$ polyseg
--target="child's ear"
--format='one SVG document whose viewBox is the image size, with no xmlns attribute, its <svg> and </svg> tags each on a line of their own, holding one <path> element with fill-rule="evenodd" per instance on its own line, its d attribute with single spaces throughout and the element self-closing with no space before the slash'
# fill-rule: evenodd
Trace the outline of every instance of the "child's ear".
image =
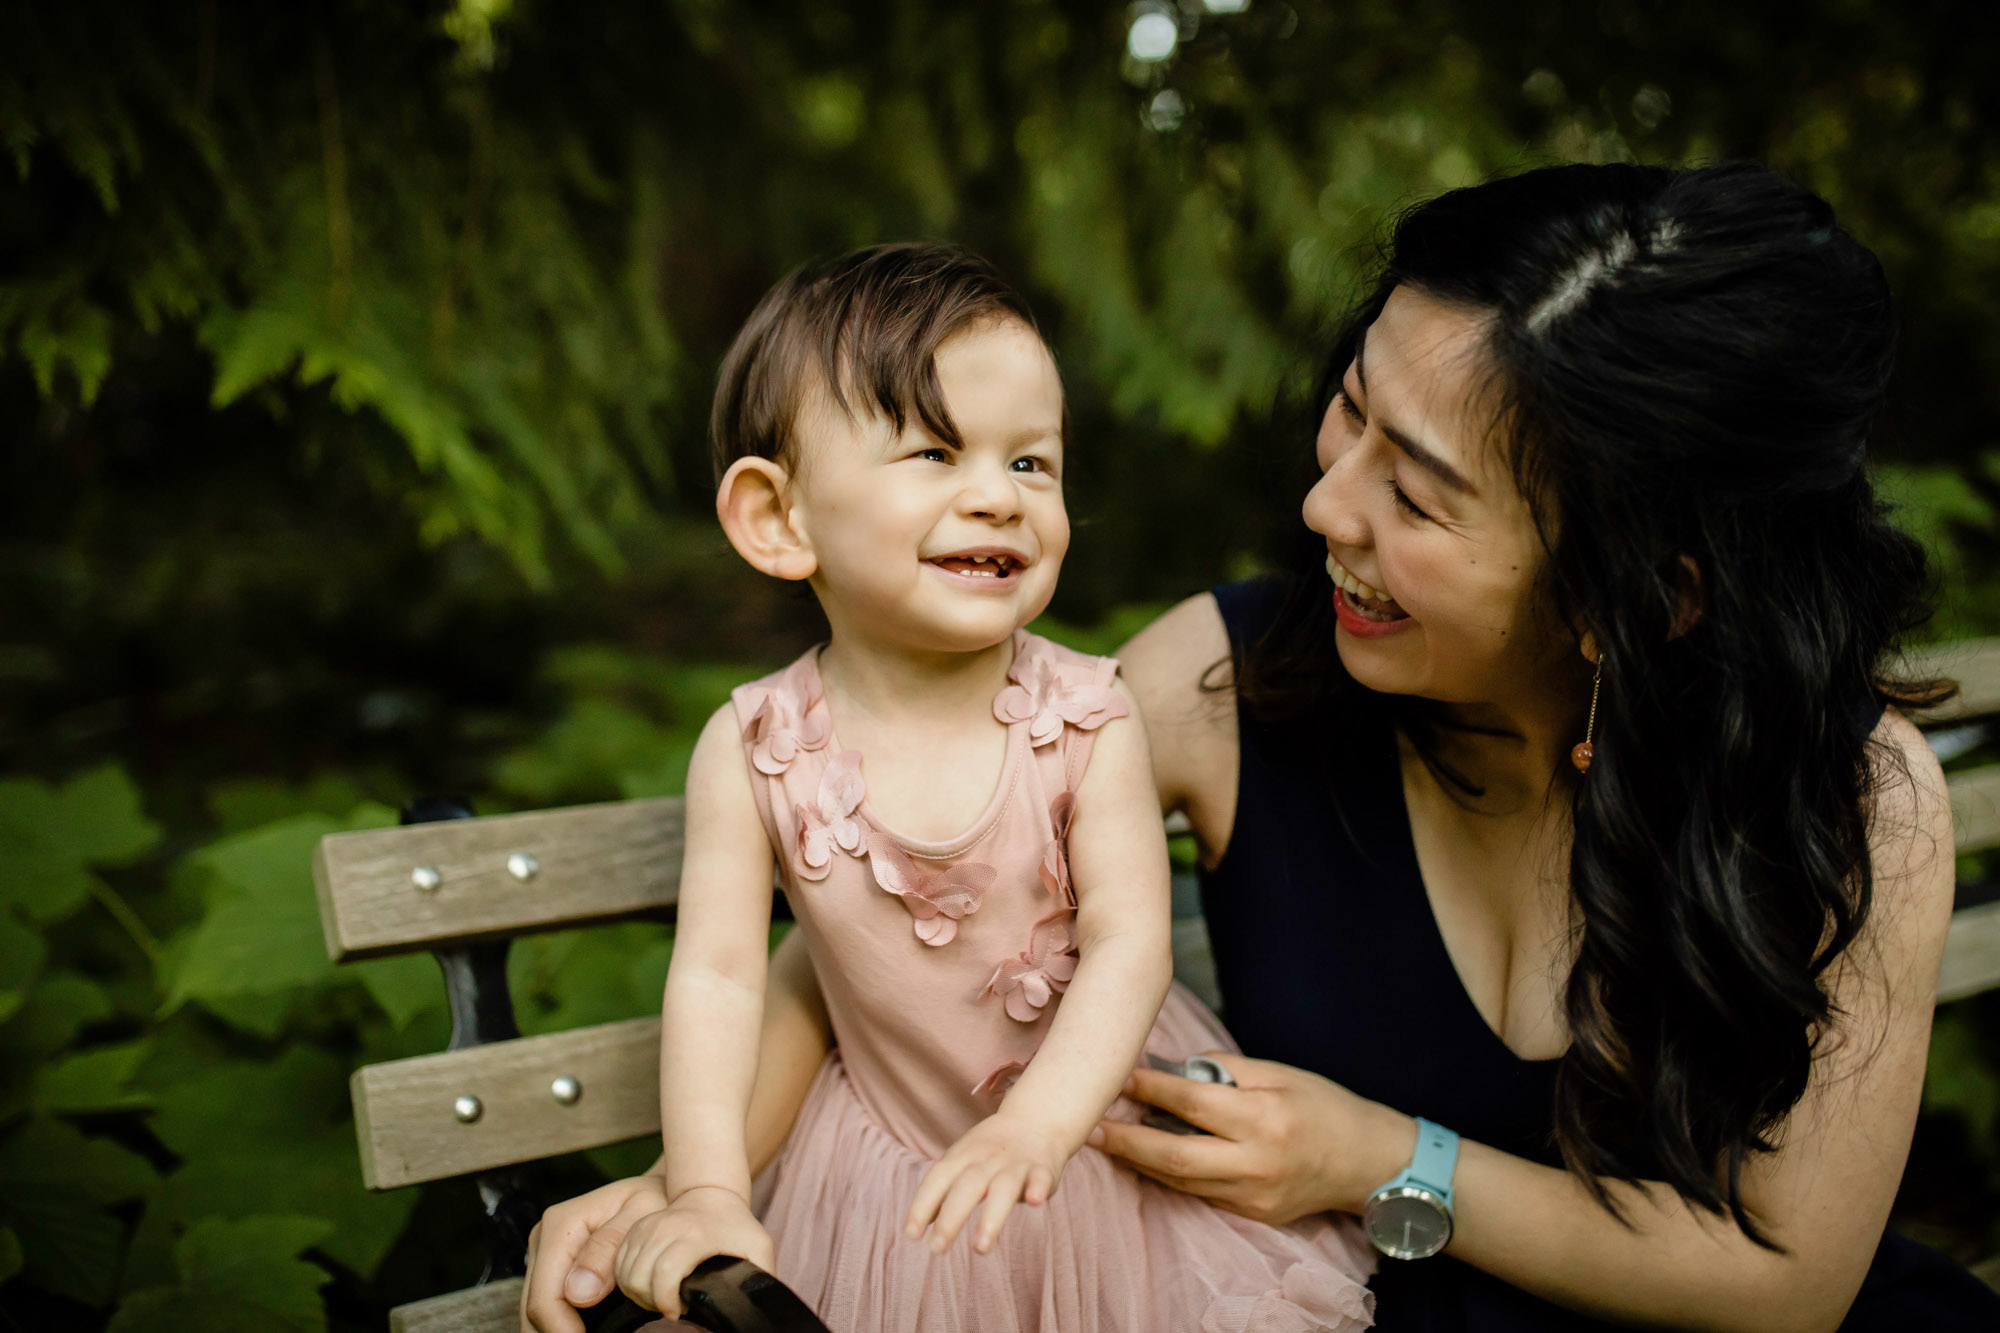
<svg viewBox="0 0 2000 1333">
<path fill-rule="evenodd" d="M 716 505 L 718 518 L 732 546 L 751 566 L 766 574 L 791 581 L 808 579 L 817 569 L 817 560 L 787 498 L 790 480 L 787 470 L 777 462 L 757 457 L 741 457 L 729 467 L 718 486 Z"/>
</svg>

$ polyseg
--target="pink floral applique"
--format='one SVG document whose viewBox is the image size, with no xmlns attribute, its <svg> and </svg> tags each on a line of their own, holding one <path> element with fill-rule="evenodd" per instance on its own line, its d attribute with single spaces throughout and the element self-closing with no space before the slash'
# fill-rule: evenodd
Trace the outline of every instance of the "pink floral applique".
<svg viewBox="0 0 2000 1333">
<path fill-rule="evenodd" d="M 1054 836 L 1045 849 L 1040 870 L 1042 883 L 1051 896 L 1067 906 L 1075 906 L 1066 847 L 1069 828 L 1074 816 L 1076 802 L 1073 792 L 1065 790 L 1050 803 L 1050 815 Z"/>
<path fill-rule="evenodd" d="M 1063 909 L 1037 922 L 1032 930 L 1029 949 L 1016 957 L 1001 962 L 979 998 L 1003 997 L 1007 1014 L 1020 1022 L 1034 1022 L 1054 995 L 1065 991 L 1079 962 L 1073 951 L 1075 944 L 1069 909 Z"/>
<path fill-rule="evenodd" d="M 940 948 L 956 937 L 959 919 L 978 910 L 985 894 L 998 877 L 994 867 L 983 862 L 961 861 L 934 872 L 926 872 L 888 836 L 872 828 L 867 833 L 867 850 L 875 879 L 882 889 L 899 897 L 912 916 L 914 933 L 925 944 Z"/>
<path fill-rule="evenodd" d="M 761 773 L 774 776 L 783 773 L 803 752 L 822 749 L 831 737 L 831 726 L 815 671 L 792 669 L 767 694 L 746 725 L 742 739 L 751 746 L 752 765 Z"/>
<path fill-rule="evenodd" d="M 995 716 L 1004 723 L 1028 722 L 1031 745 L 1037 748 L 1058 739 L 1066 723 L 1088 731 L 1130 711 L 1123 697 L 1110 686 L 1065 683 L 1050 654 L 1035 644 L 1021 649 L 1008 673 L 1012 684 L 1000 692 L 994 703 Z"/>
<path fill-rule="evenodd" d="M 849 749 L 836 755 L 824 768 L 815 799 L 796 808 L 796 847 L 799 875 L 806 880 L 823 880 L 829 874 L 835 848 L 853 855 L 861 855 L 867 840 L 867 824 L 856 814 L 866 795 L 861 772 L 861 755 Z"/>
<path fill-rule="evenodd" d="M 999 1067 L 971 1089 L 973 1097 L 997 1096 L 1004 1097 L 1027 1067 L 1023 1062 L 1013 1061 Z"/>
</svg>

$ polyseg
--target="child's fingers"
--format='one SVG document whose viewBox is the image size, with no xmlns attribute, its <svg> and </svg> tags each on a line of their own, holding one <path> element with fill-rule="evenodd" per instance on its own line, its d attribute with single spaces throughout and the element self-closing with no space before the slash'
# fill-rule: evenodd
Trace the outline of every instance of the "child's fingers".
<svg viewBox="0 0 2000 1333">
<path fill-rule="evenodd" d="M 681 1313 L 680 1284 L 702 1262 L 715 1252 L 714 1246 L 697 1243 L 693 1237 L 680 1237 L 668 1245 L 656 1258 L 647 1277 L 648 1303 L 669 1320 L 678 1319 Z"/>
<path fill-rule="evenodd" d="M 940 1205 L 963 1168 L 948 1152 L 945 1157 L 933 1165 L 921 1181 L 905 1218 L 904 1231 L 906 1239 L 918 1240 L 936 1216 Z"/>
<path fill-rule="evenodd" d="M 974 1209 L 986 1193 L 994 1173 L 992 1166 L 983 1166 L 963 1171 L 952 1184 L 938 1208 L 936 1220 L 932 1227 L 930 1247 L 940 1255 L 948 1250 Z"/>
<path fill-rule="evenodd" d="M 1047 1169 L 1038 1165 L 1030 1169 L 1023 1192 L 1023 1200 L 1031 1206 L 1040 1206 L 1048 1201 L 1054 1192 L 1055 1181 Z"/>
<path fill-rule="evenodd" d="M 979 1224 L 974 1235 L 974 1250 L 983 1254 L 992 1250 L 1027 1181 L 1029 1169 L 1025 1163 L 1006 1167 L 992 1179 L 986 1191 Z"/>
</svg>

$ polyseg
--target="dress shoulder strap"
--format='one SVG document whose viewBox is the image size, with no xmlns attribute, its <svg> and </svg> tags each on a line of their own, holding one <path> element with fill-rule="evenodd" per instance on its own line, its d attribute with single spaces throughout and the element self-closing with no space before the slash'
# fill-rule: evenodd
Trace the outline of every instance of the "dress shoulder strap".
<svg viewBox="0 0 2000 1333">
<path fill-rule="evenodd" d="M 781 865 L 789 865 L 786 853 L 797 820 L 786 787 L 786 776 L 795 766 L 816 768 L 825 762 L 832 724 L 822 695 L 814 657 L 816 647 L 782 670 L 736 688 L 731 695 L 759 812 Z"/>
<path fill-rule="evenodd" d="M 1115 658 L 1086 655 L 1024 631 L 1018 632 L 1015 660 L 1009 672 L 1010 685 L 995 699 L 995 714 L 1003 723 L 1025 723 L 1046 788 L 1051 794 L 1075 792 L 1088 763 L 1096 730 L 1106 722 L 1131 712 L 1123 695 L 1112 685 L 1119 666 Z"/>
</svg>

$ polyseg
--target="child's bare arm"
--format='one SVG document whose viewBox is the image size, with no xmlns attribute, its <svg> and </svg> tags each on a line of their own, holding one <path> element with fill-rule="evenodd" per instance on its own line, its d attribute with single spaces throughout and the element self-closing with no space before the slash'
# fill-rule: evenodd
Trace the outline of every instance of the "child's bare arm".
<svg viewBox="0 0 2000 1333">
<path fill-rule="evenodd" d="M 663 1170 L 668 1208 L 632 1226 L 617 1259 L 617 1279 L 635 1299 L 674 1317 L 680 1280 L 701 1260 L 717 1253 L 740 1254 L 768 1268 L 773 1260 L 770 1239 L 751 1215 L 746 1116 L 755 1080 L 766 976 L 773 859 L 744 760 L 733 709 L 726 705 L 710 719 L 693 752 L 687 785 L 686 836 L 675 946 L 664 997 L 661 1071 Z"/>
<path fill-rule="evenodd" d="M 1041 1047 L 997 1112 L 957 1142 L 922 1181 L 905 1223 L 912 1238 L 934 1221 L 932 1247 L 946 1250 L 982 1198 L 986 1205 L 974 1245 L 989 1250 L 1018 1198 L 1039 1205 L 1053 1192 L 1065 1165 L 1118 1094 L 1138 1059 L 1171 979 L 1169 866 L 1143 723 L 1135 707 L 1132 716 L 1105 723 L 1097 736 L 1069 835 L 1069 859 L 1078 902 L 1076 929 L 1080 961 Z"/>
</svg>

